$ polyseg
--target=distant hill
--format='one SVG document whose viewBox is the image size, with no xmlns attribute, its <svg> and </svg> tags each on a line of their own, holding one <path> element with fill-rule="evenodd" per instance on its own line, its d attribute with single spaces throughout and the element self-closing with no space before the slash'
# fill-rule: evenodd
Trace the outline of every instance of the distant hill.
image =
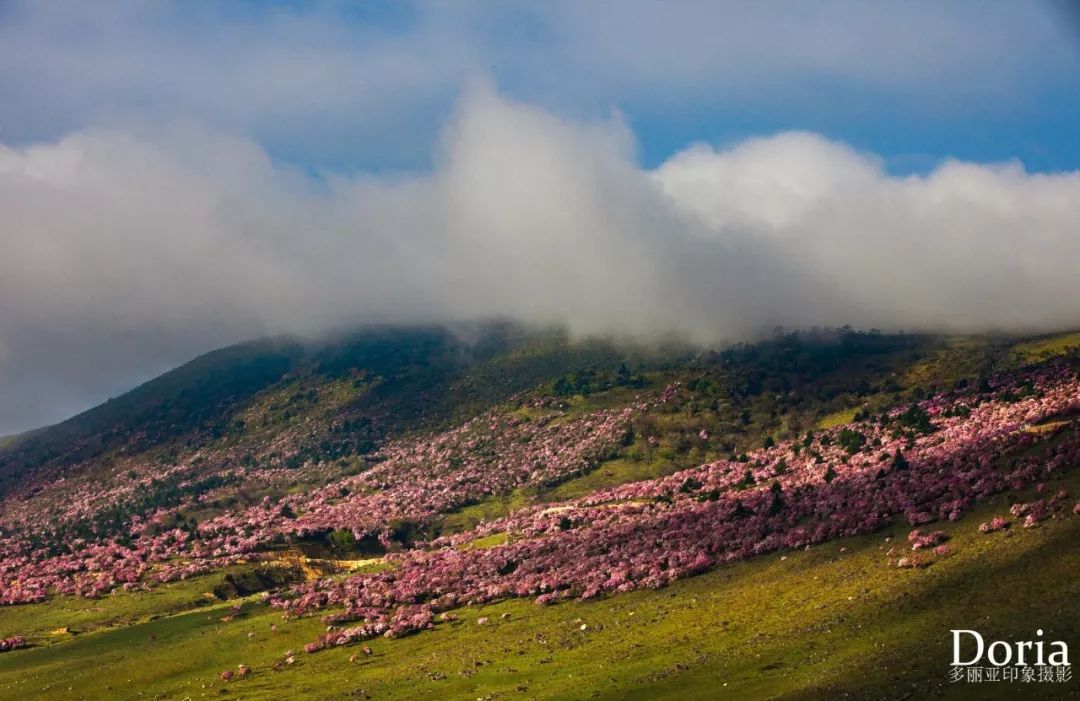
<svg viewBox="0 0 1080 701">
<path fill-rule="evenodd" d="M 294 387 L 294 398 L 301 400 L 310 392 L 341 382 L 362 385 L 368 390 L 336 409 L 345 422 L 354 414 L 379 423 L 360 434 L 352 423 L 336 439 L 369 445 L 387 432 L 434 423 L 501 400 L 517 392 L 574 369 L 617 366 L 620 355 L 606 342 L 570 343 L 562 331 L 528 331 L 510 324 L 493 323 L 454 331 L 440 327 L 378 327 L 342 334 L 331 340 L 308 340 L 286 337 L 252 341 L 209 352 L 130 391 L 56 425 L 7 438 L 0 446 L 0 495 L 7 482 L 45 465 L 71 465 L 118 453 L 134 454 L 174 443 L 182 450 L 191 450 L 221 437 L 241 410 L 259 394 Z"/>
</svg>

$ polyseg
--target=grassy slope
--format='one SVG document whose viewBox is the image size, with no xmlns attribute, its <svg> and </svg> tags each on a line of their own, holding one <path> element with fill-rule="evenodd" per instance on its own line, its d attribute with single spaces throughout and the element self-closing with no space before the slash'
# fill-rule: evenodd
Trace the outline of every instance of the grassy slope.
<svg viewBox="0 0 1080 701">
<path fill-rule="evenodd" d="M 1006 510 L 1005 496 L 943 529 L 953 534 L 957 554 L 918 572 L 887 567 L 883 533 L 831 543 L 808 552 L 777 554 L 723 568 L 657 592 L 637 592 L 602 601 L 540 608 L 527 601 L 510 601 L 461 613 L 461 621 L 399 641 L 374 640 L 375 657 L 348 662 L 356 648 L 298 656 L 297 664 L 277 673 L 269 667 L 290 648 L 299 649 L 324 629 L 317 619 L 287 622 L 249 597 L 241 618 L 222 622 L 230 603 L 212 602 L 202 594 L 221 582 L 220 574 L 171 585 L 148 594 L 117 594 L 99 601 L 61 599 L 30 606 L 0 608 L 0 637 L 27 633 L 39 647 L 0 655 L 0 699 L 277 698 L 345 698 L 362 689 L 374 698 L 823 698 L 849 693 L 866 698 L 923 698 L 946 682 L 949 628 L 978 628 L 991 638 L 1029 639 L 1040 626 L 1051 640 L 1079 629 L 1080 516 L 1057 520 L 1040 529 L 983 536 L 975 531 L 979 522 Z M 641 454 L 639 439 L 624 456 L 567 483 L 529 494 L 518 493 L 472 506 L 447 520 L 453 530 L 501 514 L 532 499 L 559 501 L 620 482 L 657 476 L 713 455 L 675 454 L 666 447 L 680 424 L 693 425 L 708 414 L 691 411 L 661 417 L 661 449 Z M 902 352 L 873 361 L 905 388 L 941 386 L 1006 358 L 1027 359 L 1026 347 L 961 339 L 938 346 Z M 761 397 L 747 399 L 754 419 L 738 440 L 740 449 L 770 434 L 794 433 L 877 400 L 874 396 L 843 391 L 796 406 L 764 431 L 773 407 Z M 570 400 L 576 412 L 629 400 L 618 391 Z M 1030 688 L 997 685 L 974 688 L 982 699 L 993 693 L 1013 699 Z M 243 662 L 255 670 L 250 678 L 225 684 L 216 675 Z M 518 355 L 492 366 L 492 377 L 518 374 Z M 1070 493 L 1080 494 L 1080 473 L 1068 477 Z M 857 370 L 841 367 L 839 374 L 848 385 Z M 945 688 L 950 697 L 973 691 L 965 687 Z M 492 378 L 476 379 L 478 398 Z M 474 624 L 481 614 L 493 618 L 489 627 Z M 78 635 L 50 633 L 67 625 Z M 552 366 L 566 361 L 551 352 Z M 909 529 L 896 529 L 901 541 Z"/>
<path fill-rule="evenodd" d="M 727 402 L 716 412 L 693 406 L 649 417 L 659 443 L 652 449 L 640 432 L 633 444 L 590 472 L 557 485 L 519 490 L 507 495 L 496 496 L 445 517 L 442 526 L 446 533 L 473 529 L 480 521 L 495 519 L 533 502 L 560 502 L 588 495 L 594 491 L 634 481 L 659 478 L 684 469 L 760 446 L 767 435 L 779 439 L 800 436 L 807 430 L 830 428 L 853 420 L 860 409 L 892 406 L 915 391 L 947 387 L 961 377 L 970 380 L 996 364 L 1001 366 L 1009 345 L 997 339 L 962 337 L 925 338 L 877 355 L 871 354 L 815 376 L 799 378 L 800 390 L 810 390 L 797 407 L 788 406 L 778 419 L 776 397 L 767 391 L 743 398 L 737 403 Z M 568 399 L 569 413 L 580 413 L 627 404 L 642 391 L 623 388 L 584 397 L 578 396 Z M 651 372 L 646 390 L 658 391 L 670 381 L 686 382 L 704 374 L 699 370 L 684 367 L 672 372 Z M 700 426 L 707 427 L 714 441 L 683 452 L 674 445 L 682 433 L 696 434 Z M 897 382 L 895 391 L 853 392 L 852 388 L 860 384 L 877 385 L 889 377 Z M 723 388 L 713 387 L 712 391 L 695 389 L 701 406 L 714 397 L 723 396 Z M 751 417 L 748 425 L 740 426 L 729 416 L 745 408 Z M 723 441 L 732 441 L 735 450 L 724 450 Z M 519 410 L 519 414 L 528 415 L 530 410 Z M 728 411 L 728 421 L 724 421 L 723 412 Z"/>
<path fill-rule="evenodd" d="M 1065 638 L 1080 627 L 1080 517 L 1068 515 L 1036 529 L 981 535 L 977 523 L 1008 509 L 1002 495 L 955 523 L 940 526 L 951 534 L 955 554 L 923 570 L 900 570 L 886 565 L 887 532 L 833 542 L 808 551 L 771 555 L 720 569 L 662 590 L 632 593 L 600 601 L 539 607 L 528 601 L 511 601 L 459 612 L 461 620 L 409 638 L 371 642 L 375 656 L 348 662 L 356 647 L 299 656 L 296 665 L 279 672 L 269 668 L 273 661 L 316 636 L 322 627 L 317 618 L 284 623 L 276 613 L 247 598 L 244 616 L 222 623 L 229 604 L 223 603 L 146 621 L 146 595 L 115 595 L 99 602 L 59 600 L 40 605 L 0 609 L 0 634 L 32 630 L 41 647 L 0 655 L 0 698 L 85 699 L 208 698 L 278 699 L 286 687 L 290 698 L 342 698 L 361 689 L 374 698 L 642 698 L 824 698 L 849 693 L 859 698 L 922 698 L 939 691 L 956 698 L 1013 698 L 1051 688 L 996 685 L 947 687 L 949 628 L 974 628 L 999 639 L 1031 639 L 1034 627 L 1043 627 L 1049 640 Z M 165 612 L 194 604 L 215 579 L 209 577 L 173 585 L 154 595 Z M 97 623 L 142 616 L 142 622 L 71 636 L 45 634 L 49 628 L 88 621 L 87 609 L 97 609 Z M 243 662 L 255 670 L 250 678 L 225 684 L 216 675 Z M 1080 491 L 1080 472 L 1073 471 L 1062 484 L 1074 494 Z M 474 623 L 479 615 L 492 618 L 488 627 Z M 894 533 L 901 542 L 908 529 L 899 527 Z"/>
<path fill-rule="evenodd" d="M 1071 332 L 1073 333 L 1057 334 L 1044 337 L 1015 345 L 1012 349 L 1013 354 L 1023 360 L 1035 361 L 1066 352 L 1072 349 L 1080 349 L 1080 332 Z"/>
</svg>

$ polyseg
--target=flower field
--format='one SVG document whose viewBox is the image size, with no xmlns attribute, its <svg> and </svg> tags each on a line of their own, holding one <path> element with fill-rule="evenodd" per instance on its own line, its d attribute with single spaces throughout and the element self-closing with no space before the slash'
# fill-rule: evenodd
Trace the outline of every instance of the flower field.
<svg viewBox="0 0 1080 701">
<path fill-rule="evenodd" d="M 1054 432 L 1027 430 L 1053 419 L 1080 413 L 1080 382 L 1072 371 L 1057 369 L 1022 380 L 1034 384 L 1030 398 L 1010 400 L 1019 378 L 1000 378 L 997 391 L 977 397 L 965 393 L 934 397 L 914 407 L 926 417 L 922 435 L 900 429 L 910 408 L 749 454 L 747 462 L 722 461 L 679 472 L 665 479 L 623 485 L 555 508 L 536 507 L 487 524 L 472 533 L 445 539 L 389 558 L 394 566 L 390 571 L 304 585 L 273 603 L 291 615 L 301 615 L 325 608 L 345 608 L 327 619 L 332 622 L 362 621 L 362 625 L 331 632 L 309 650 L 382 634 L 393 637 L 432 626 L 434 613 L 508 597 L 534 597 L 540 605 L 568 598 L 586 599 L 641 588 L 655 589 L 721 564 L 783 548 L 806 548 L 832 539 L 877 531 L 898 520 L 915 526 L 941 520 L 957 520 L 979 499 L 1048 479 L 1080 461 L 1080 434 L 1075 425 L 1063 424 Z M 1011 513 L 1029 526 L 1057 514 L 1072 514 L 1062 493 L 1048 499 L 1014 506 Z M 509 543 L 481 550 L 453 547 L 492 533 L 507 533 Z M 912 531 L 912 550 L 938 546 L 944 534 Z M 842 432 L 858 431 L 868 449 L 851 451 L 840 446 Z"/>
<path fill-rule="evenodd" d="M 242 417 L 267 429 L 236 429 L 187 448 L 171 443 L 147 452 L 123 451 L 80 463 L 48 462 L 0 499 L 0 660 L 67 648 L 64 611 L 80 611 L 95 629 L 125 631 L 123 615 L 101 613 L 131 607 L 156 620 L 152 602 L 190 592 L 167 606 L 166 621 L 210 608 L 213 625 L 242 630 L 257 656 L 221 649 L 205 683 L 254 690 L 266 674 L 313 668 L 345 646 L 350 666 L 378 665 L 386 645 L 447 645 L 466 628 L 498 637 L 517 620 L 553 621 L 574 610 L 573 636 L 601 636 L 610 619 L 595 612 L 646 600 L 655 624 L 664 627 L 660 601 L 736 576 L 730 573 L 808 559 L 830 567 L 854 549 L 870 560 L 875 585 L 969 570 L 985 548 L 1006 559 L 1080 521 L 1080 492 L 1073 469 L 1080 464 L 1080 377 L 1074 357 L 1052 357 L 974 378 L 901 392 L 887 379 L 873 382 L 853 409 L 802 397 L 782 381 L 730 368 L 740 355 L 712 358 L 705 369 L 654 370 L 640 386 L 628 386 L 625 371 L 579 375 L 514 395 L 470 416 L 389 436 L 359 455 L 297 451 L 357 422 L 338 415 L 358 393 L 334 390 L 335 404 L 311 408 L 280 427 L 258 418 L 296 391 L 296 380 L 243 408 Z M 844 371 L 808 381 L 862 388 L 868 380 Z M 941 353 L 919 369 L 920 378 L 947 372 L 952 355 Z M 906 340 L 889 362 L 910 363 Z M 890 366 L 874 356 L 866 366 L 879 374 Z M 590 383 L 600 388 L 595 394 L 565 394 Z M 36 627 L 34 610 L 48 620 L 50 628 Z M 488 518 L 456 518 L 470 509 Z"/>
</svg>

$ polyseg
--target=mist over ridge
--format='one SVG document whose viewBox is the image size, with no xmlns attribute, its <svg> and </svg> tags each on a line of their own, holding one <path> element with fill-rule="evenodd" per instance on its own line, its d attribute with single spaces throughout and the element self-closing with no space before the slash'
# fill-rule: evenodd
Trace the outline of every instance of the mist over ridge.
<svg viewBox="0 0 1080 701">
<path fill-rule="evenodd" d="M 0 405 L 0 434 L 52 420 L 210 348 L 273 333 L 318 335 L 329 329 L 373 323 L 441 323 L 506 318 L 529 324 L 564 325 L 577 336 L 601 335 L 650 340 L 672 337 L 712 345 L 757 338 L 772 327 L 851 326 L 889 330 L 1036 331 L 1075 327 L 1080 320 L 1080 297 L 1073 295 L 1080 252 L 1080 172 L 1028 173 L 1019 162 L 984 164 L 945 160 L 926 175 L 892 176 L 877 156 L 810 132 L 782 132 L 722 146 L 690 144 L 653 170 L 639 165 L 634 130 L 618 113 L 599 121 L 575 121 L 499 94 L 488 81 L 469 86 L 443 129 L 431 172 L 313 176 L 274 161 L 255 141 L 190 121 L 81 130 L 52 142 L 0 148 L 0 218 L 9 224 L 0 276 L 0 394 L 21 399 Z"/>
</svg>

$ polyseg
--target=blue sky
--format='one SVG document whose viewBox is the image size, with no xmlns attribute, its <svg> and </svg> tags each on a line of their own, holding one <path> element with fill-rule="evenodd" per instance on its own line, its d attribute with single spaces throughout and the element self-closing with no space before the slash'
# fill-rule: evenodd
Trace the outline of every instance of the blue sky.
<svg viewBox="0 0 1080 701">
<path fill-rule="evenodd" d="M 103 2 L 0 0 L 0 435 L 58 421 L 208 350 L 270 333 L 306 334 L 372 322 L 470 321 L 494 317 L 568 326 L 572 332 L 649 338 L 677 336 L 711 346 L 758 337 L 763 329 L 845 324 L 885 329 L 1046 331 L 1080 326 L 1076 268 L 1080 250 L 1080 20 L 1074 3 L 1011 0 L 881 1 L 554 0 L 549 2 L 245 2 L 122 0 Z"/>
<path fill-rule="evenodd" d="M 91 125 L 188 118 L 257 139 L 274 157 L 309 169 L 354 172 L 428 168 L 439 132 L 467 81 L 490 77 L 504 94 L 573 118 L 590 119 L 621 111 L 637 137 L 641 162 L 651 168 L 691 142 L 728 143 L 745 137 L 794 129 L 814 131 L 881 155 L 893 172 L 923 172 L 944 156 L 984 162 L 1019 158 L 1030 171 L 1075 169 L 1080 163 L 1080 31 L 1066 2 L 622 2 L 482 3 L 364 2 L 185 2 L 42 3 L 8 0 L 0 8 L 0 140 L 11 145 L 52 138 Z"/>
</svg>

